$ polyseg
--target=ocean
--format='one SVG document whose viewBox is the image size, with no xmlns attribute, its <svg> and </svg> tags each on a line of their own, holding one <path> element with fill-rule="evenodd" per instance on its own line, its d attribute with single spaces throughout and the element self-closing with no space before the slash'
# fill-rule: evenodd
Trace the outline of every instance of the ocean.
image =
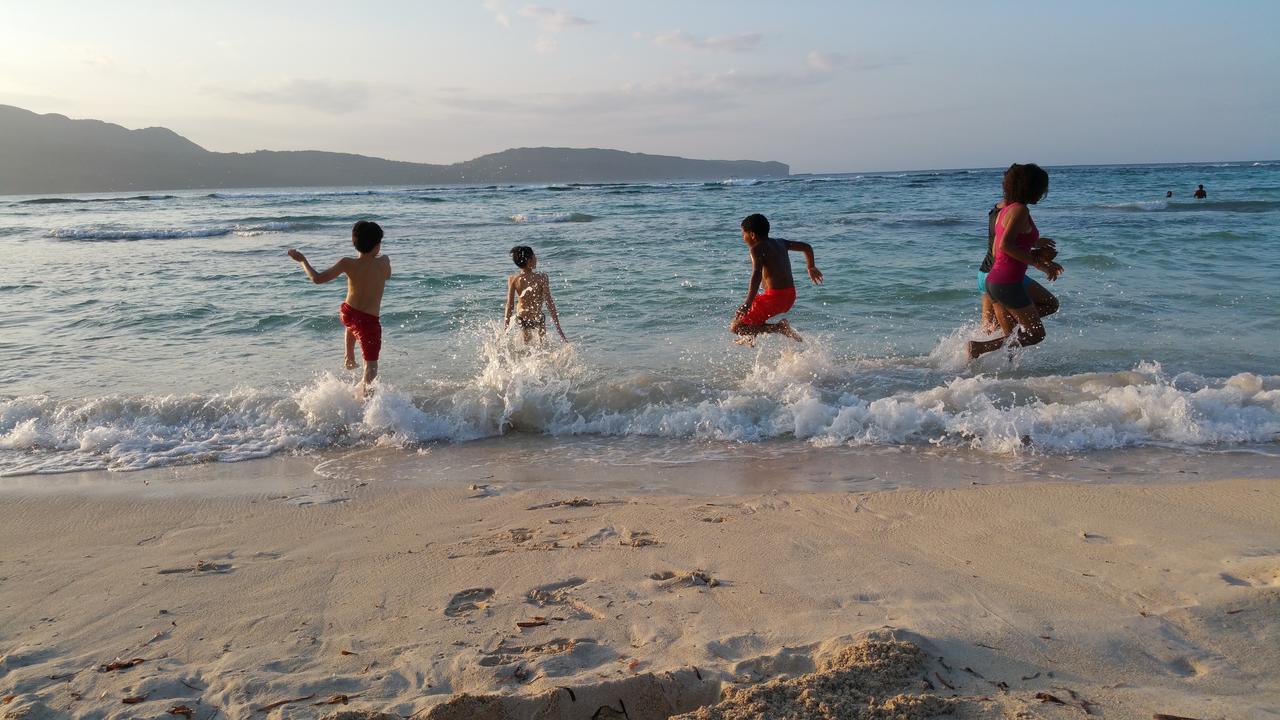
<svg viewBox="0 0 1280 720">
<path fill-rule="evenodd" d="M 1043 234 L 1057 239 L 1064 276 L 1048 286 L 1062 301 L 1042 345 L 967 361 L 963 342 L 979 335 L 975 274 L 985 252 L 986 212 L 1000 194 L 1000 169 L 800 176 L 784 179 L 587 185 L 233 190 L 1 197 L 0 469 L 2 475 L 136 469 L 313 452 L 339 455 L 375 448 L 417 456 L 457 444 L 543 438 L 613 462 L 682 462 L 749 452 L 779 455 L 856 450 L 961 453 L 995 460 L 1159 448 L 1178 453 L 1280 453 L 1280 162 L 1050 168 L 1050 193 L 1032 212 Z M 341 363 L 343 282 L 313 286 L 284 252 L 297 246 L 320 268 L 351 251 L 350 225 L 361 218 L 382 223 L 394 272 L 384 300 L 380 387 L 366 403 L 357 399 Z M 810 285 L 795 254 L 799 299 L 789 316 L 805 343 L 770 336 L 751 349 L 734 345 L 726 327 L 746 292 L 750 267 L 738 222 L 753 211 L 770 217 L 774 236 L 811 242 L 827 283 Z M 548 274 L 570 344 L 529 351 L 500 328 L 511 245 L 531 244 Z M 1208 200 L 1190 198 L 1203 182 Z"/>
</svg>

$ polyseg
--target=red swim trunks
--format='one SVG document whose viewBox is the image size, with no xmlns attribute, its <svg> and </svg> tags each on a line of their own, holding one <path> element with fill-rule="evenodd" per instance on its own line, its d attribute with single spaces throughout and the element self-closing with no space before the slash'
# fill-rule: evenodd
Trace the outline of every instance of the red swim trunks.
<svg viewBox="0 0 1280 720">
<path fill-rule="evenodd" d="M 344 302 L 340 308 L 340 318 L 343 325 L 352 332 L 360 344 L 362 357 L 366 361 L 378 361 L 382 339 L 382 327 L 378 316 L 369 314 L 354 308 Z"/>
<path fill-rule="evenodd" d="M 770 318 L 787 312 L 794 304 L 796 297 L 796 292 L 794 288 L 770 289 L 760 292 L 754 299 L 751 306 L 741 318 L 741 322 L 746 325 L 761 325 L 767 322 Z"/>
</svg>

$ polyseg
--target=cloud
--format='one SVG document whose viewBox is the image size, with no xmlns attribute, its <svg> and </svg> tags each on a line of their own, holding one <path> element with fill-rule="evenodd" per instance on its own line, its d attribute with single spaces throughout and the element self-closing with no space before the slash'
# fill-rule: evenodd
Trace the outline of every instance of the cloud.
<svg viewBox="0 0 1280 720">
<path fill-rule="evenodd" d="M 742 33 L 701 38 L 679 30 L 655 36 L 652 40 L 654 44 L 700 51 L 719 52 L 744 52 L 752 50 L 758 47 L 763 39 L 762 35 L 758 33 Z"/>
<path fill-rule="evenodd" d="M 215 92 L 233 99 L 261 104 L 295 106 L 335 115 L 346 114 L 359 109 L 367 102 L 383 92 L 384 88 L 362 81 L 339 81 L 323 79 L 291 78 L 272 87 L 248 90 L 215 88 Z"/>
<path fill-rule="evenodd" d="M 504 8 L 502 0 L 483 0 L 482 7 L 493 16 L 494 20 L 500 25 L 504 27 L 510 27 L 510 18 Z"/>
<path fill-rule="evenodd" d="M 436 98 L 439 105 L 466 113 L 521 115 L 529 117 L 548 117 L 599 118 L 647 112 L 669 117 L 674 113 L 706 114 L 744 107 L 761 97 L 776 96 L 794 89 L 824 81 L 825 77 L 807 73 L 759 73 L 734 71 L 717 73 L 683 73 L 655 82 L 631 82 L 604 89 L 575 92 L 512 93 L 500 94 L 464 93 L 442 93 Z"/>
<path fill-rule="evenodd" d="M 843 63 L 846 59 L 844 54 L 814 50 L 807 55 L 807 63 L 810 68 L 819 72 L 831 72 L 837 66 Z"/>
<path fill-rule="evenodd" d="M 572 14 L 567 11 L 539 5 L 527 5 L 519 12 L 522 16 L 533 19 L 537 24 L 540 30 L 544 32 L 554 33 L 574 28 L 592 25 L 593 21 Z"/>
<path fill-rule="evenodd" d="M 887 59 L 875 60 L 864 57 L 854 57 L 843 53 L 815 50 L 809 52 L 806 58 L 806 63 L 811 70 L 818 73 L 830 73 L 839 68 L 855 71 L 871 71 L 906 64 L 902 59 Z"/>
</svg>

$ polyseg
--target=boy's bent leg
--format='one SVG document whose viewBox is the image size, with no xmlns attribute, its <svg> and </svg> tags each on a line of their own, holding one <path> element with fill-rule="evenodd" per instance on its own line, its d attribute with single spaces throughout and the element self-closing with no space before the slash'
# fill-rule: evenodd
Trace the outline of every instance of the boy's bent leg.
<svg viewBox="0 0 1280 720">
<path fill-rule="evenodd" d="M 354 354 L 354 348 L 356 340 L 355 334 L 350 328 L 346 328 L 344 340 L 345 344 L 344 367 L 347 369 L 355 369 L 357 365 Z"/>
<path fill-rule="evenodd" d="M 788 321 L 784 319 L 776 323 L 767 323 L 748 325 L 735 320 L 730 329 L 736 334 L 751 337 L 763 334 L 781 333 L 797 341 L 802 341 L 801 337 L 791 326 Z"/>
</svg>

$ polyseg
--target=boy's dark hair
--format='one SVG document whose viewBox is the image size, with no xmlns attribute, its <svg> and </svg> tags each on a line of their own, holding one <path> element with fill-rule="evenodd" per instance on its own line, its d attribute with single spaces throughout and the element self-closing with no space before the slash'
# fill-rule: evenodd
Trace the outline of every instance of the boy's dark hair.
<svg viewBox="0 0 1280 720">
<path fill-rule="evenodd" d="M 528 264 L 529 260 L 534 254 L 533 249 L 529 246 L 519 245 L 521 246 L 514 246 L 510 251 L 514 264 L 518 267 L 523 269 Z"/>
<path fill-rule="evenodd" d="M 770 225 L 768 220 L 763 214 L 755 213 L 744 218 L 741 224 L 741 228 L 749 233 L 753 233 L 761 238 L 769 238 Z"/>
<path fill-rule="evenodd" d="M 352 229 L 352 243 L 361 254 L 371 252 L 379 245 L 383 238 L 383 229 L 375 222 L 362 220 L 355 223 Z"/>
<path fill-rule="evenodd" d="M 1048 173 L 1043 169 L 1034 163 L 1024 164 L 1014 163 L 1005 171 L 1002 184 L 1005 203 L 1012 203 L 1035 204 L 1047 194 L 1049 185 Z"/>
</svg>

